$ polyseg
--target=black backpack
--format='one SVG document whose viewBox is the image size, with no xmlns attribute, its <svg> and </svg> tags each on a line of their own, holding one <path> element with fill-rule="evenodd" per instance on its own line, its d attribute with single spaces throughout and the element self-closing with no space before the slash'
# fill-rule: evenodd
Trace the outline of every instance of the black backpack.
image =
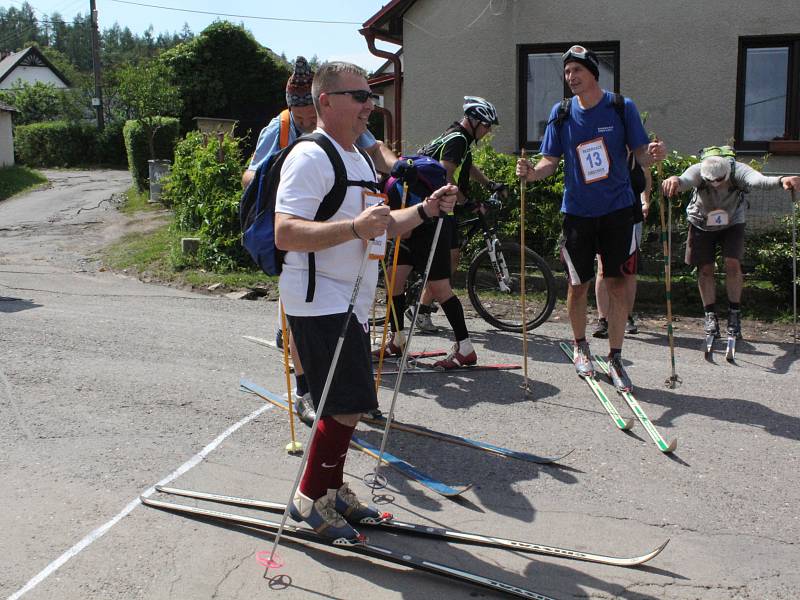
<svg viewBox="0 0 800 600">
<path fill-rule="evenodd" d="M 281 169 L 287 157 L 296 144 L 302 141 L 313 141 L 323 149 L 331 162 L 335 176 L 332 188 L 324 197 L 314 217 L 314 221 L 327 221 L 341 208 L 348 187 L 355 186 L 367 188 L 373 191 L 378 191 L 378 185 L 373 181 L 354 181 L 347 179 L 346 168 L 338 152 L 328 137 L 321 133 L 311 133 L 298 138 L 290 145 L 271 156 L 259 166 L 251 182 L 243 193 L 239 208 L 239 214 L 243 245 L 256 263 L 266 275 L 277 275 L 281 273 L 285 252 L 275 246 L 274 224 L 275 205 Z M 306 302 L 313 301 L 315 286 L 315 255 L 311 251 L 308 255 L 309 277 Z M 370 166 L 374 176 L 375 170 L 371 160 L 365 152 L 357 148 Z"/>
<path fill-rule="evenodd" d="M 632 152 L 629 152 L 628 161 L 629 180 L 636 199 L 639 197 L 646 187 L 646 182 L 643 169 L 636 160 Z M 560 128 L 564 121 L 568 119 L 571 108 L 571 98 L 564 98 L 560 103 L 556 115 L 550 122 L 554 123 L 560 134 Z M 625 98 L 622 94 L 612 93 L 612 104 L 620 119 L 623 125 L 624 137 L 627 140 L 627 132 L 625 116 Z"/>
</svg>

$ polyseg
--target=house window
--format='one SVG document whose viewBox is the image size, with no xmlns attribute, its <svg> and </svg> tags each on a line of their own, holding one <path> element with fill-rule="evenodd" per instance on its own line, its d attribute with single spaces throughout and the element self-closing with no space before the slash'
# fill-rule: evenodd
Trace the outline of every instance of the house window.
<svg viewBox="0 0 800 600">
<path fill-rule="evenodd" d="M 564 81 L 562 55 L 573 43 L 543 45 L 522 45 L 518 47 L 519 83 L 520 147 L 534 151 L 538 151 L 553 105 L 563 98 L 572 95 Z M 599 82 L 602 88 L 617 92 L 619 88 L 619 42 L 588 42 L 584 45 L 595 52 L 600 60 L 600 77 Z"/>
<path fill-rule="evenodd" d="M 748 150 L 770 151 L 774 149 L 776 141 L 789 140 L 800 140 L 800 118 L 797 114 L 800 110 L 800 74 L 797 69 L 800 64 L 800 36 L 740 38 L 739 51 L 735 135 L 737 149 Z"/>
</svg>

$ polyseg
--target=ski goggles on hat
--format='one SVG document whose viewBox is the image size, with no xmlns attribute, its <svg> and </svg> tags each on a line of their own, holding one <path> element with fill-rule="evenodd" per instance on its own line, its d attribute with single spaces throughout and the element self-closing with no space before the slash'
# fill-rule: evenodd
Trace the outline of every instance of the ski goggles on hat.
<svg viewBox="0 0 800 600">
<path fill-rule="evenodd" d="M 328 95 L 350 95 L 353 99 L 362 104 L 367 102 L 367 100 L 372 99 L 375 103 L 379 99 L 378 95 L 373 93 L 369 90 L 359 89 L 361 90 L 347 90 L 327 92 Z"/>
<path fill-rule="evenodd" d="M 562 61 L 567 61 L 567 59 L 572 58 L 589 61 L 595 65 L 599 66 L 599 64 L 596 55 L 591 51 L 579 45 L 574 45 L 562 55 Z"/>
</svg>

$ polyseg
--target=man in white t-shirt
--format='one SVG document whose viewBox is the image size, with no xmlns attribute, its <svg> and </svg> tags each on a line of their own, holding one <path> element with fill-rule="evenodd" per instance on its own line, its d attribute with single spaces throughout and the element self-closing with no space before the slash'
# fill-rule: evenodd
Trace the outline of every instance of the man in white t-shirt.
<svg viewBox="0 0 800 600">
<path fill-rule="evenodd" d="M 322 64 L 313 79 L 312 94 L 318 118 L 318 130 L 330 140 L 345 166 L 349 183 L 342 203 L 335 214 L 327 221 L 314 221 L 319 206 L 334 184 L 335 176 L 331 160 L 319 144 L 312 141 L 298 143 L 284 162 L 276 198 L 275 245 L 286 252 L 280 280 L 280 294 L 317 409 L 350 301 L 356 277 L 369 240 L 385 234 L 394 237 L 453 209 L 457 196 L 457 188 L 449 184 L 437 190 L 420 205 L 393 212 L 384 203 L 365 207 L 364 189 L 375 188 L 375 172 L 369 158 L 357 150 L 353 143 L 366 129 L 375 98 L 369 88 L 363 70 L 349 63 L 335 62 Z M 367 323 L 377 281 L 377 262 L 369 261 L 347 329 L 344 344 L 315 435 L 310 444 L 308 461 L 290 511 L 293 519 L 305 522 L 320 534 L 343 544 L 358 544 L 365 540 L 350 524 L 377 523 L 392 516 L 360 502 L 343 479 L 344 462 L 353 431 L 362 414 L 377 408 Z M 308 267 L 313 252 L 313 270 Z"/>
</svg>

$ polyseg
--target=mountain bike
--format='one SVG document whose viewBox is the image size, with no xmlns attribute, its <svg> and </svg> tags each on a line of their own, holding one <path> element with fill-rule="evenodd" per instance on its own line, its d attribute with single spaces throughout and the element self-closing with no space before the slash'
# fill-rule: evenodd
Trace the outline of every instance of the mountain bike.
<svg viewBox="0 0 800 600">
<path fill-rule="evenodd" d="M 462 254 L 471 239 L 480 232 L 484 245 L 472 256 L 467 270 L 466 287 L 471 304 L 479 315 L 490 324 L 502 330 L 512 332 L 522 332 L 520 246 L 517 242 L 500 240 L 487 215 L 502 204 L 496 193 L 486 200 L 469 202 L 464 207 L 471 210 L 471 216 L 458 222 L 458 226 L 461 231 L 461 248 Z M 555 281 L 550 267 L 542 257 L 527 247 L 525 253 L 526 327 L 528 332 L 546 322 L 553 310 L 556 299 Z M 406 306 L 413 308 L 421 292 L 422 274 L 415 271 L 409 276 L 406 286 Z M 385 314 L 385 300 L 375 307 L 374 321 L 381 327 Z M 390 261 L 392 254 L 391 249 L 387 254 L 387 270 L 391 269 Z"/>
</svg>

